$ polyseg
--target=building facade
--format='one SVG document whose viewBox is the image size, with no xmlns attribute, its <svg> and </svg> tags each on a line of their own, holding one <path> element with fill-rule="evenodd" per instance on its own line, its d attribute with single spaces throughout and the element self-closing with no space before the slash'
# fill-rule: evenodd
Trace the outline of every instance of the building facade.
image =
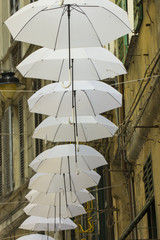
<svg viewBox="0 0 160 240">
<path fill-rule="evenodd" d="M 119 110 L 118 119 L 120 127 L 117 134 L 117 138 L 112 145 L 112 152 L 110 156 L 111 172 L 111 185 L 114 186 L 121 184 L 122 186 L 116 188 L 112 188 L 112 196 L 114 223 L 114 239 L 159 239 L 160 235 L 159 216 L 159 183 L 160 179 L 159 170 L 159 139 L 160 135 L 159 128 L 160 113 L 159 109 L 160 91 L 159 77 L 160 67 L 160 45 L 159 41 L 160 33 L 160 28 L 159 24 L 160 16 L 160 1 L 140 0 L 131 1 L 121 0 L 116 2 L 122 7 L 130 12 L 131 7 L 133 10 L 133 15 L 134 30 L 134 34 L 130 36 L 126 36 L 118 40 L 116 44 L 116 52 L 119 59 L 123 61 L 128 72 L 126 76 L 120 77 L 118 81 L 120 89 L 124 97 L 124 102 L 123 107 Z"/>
<path fill-rule="evenodd" d="M 108 162 L 108 165 L 97 170 L 102 177 L 99 187 L 92 190 L 92 194 L 96 197 L 96 201 L 84 205 L 88 214 L 74 219 L 78 226 L 76 231 L 57 233 L 54 238 L 61 240 L 68 239 L 86 240 L 137 239 L 160 239 L 160 233 L 159 221 L 160 215 L 160 192 L 159 188 L 160 182 L 159 148 L 160 140 L 159 123 L 160 119 L 159 106 L 160 86 L 159 82 L 160 56 L 160 27 L 159 23 L 160 17 L 160 0 L 111 0 L 127 11 L 135 32 L 105 46 L 110 50 L 125 64 L 128 74 L 108 81 L 113 86 L 123 94 L 123 108 L 106 113 L 107 118 L 119 126 L 119 130 L 114 138 L 101 141 L 94 141 L 91 145 L 103 154 Z M 27 203 L 24 197 L 28 191 L 28 183 L 30 178 L 34 173 L 27 165 L 41 152 L 53 145 L 31 138 L 34 130 L 43 119 L 43 115 L 32 114 L 28 111 L 27 100 L 34 92 L 49 82 L 42 80 L 23 79 L 16 69 L 17 64 L 32 52 L 36 50 L 36 46 L 13 41 L 10 34 L 3 22 L 11 15 L 21 7 L 33 1 L 25 0 L 0 0 L 0 73 L 14 71 L 21 82 L 13 96 L 7 95 L 5 91 L 1 92 L 0 99 L 0 209 L 0 240 L 16 239 L 20 236 L 32 233 L 18 229 L 19 226 L 27 216 L 23 213 L 23 209 Z"/>
</svg>

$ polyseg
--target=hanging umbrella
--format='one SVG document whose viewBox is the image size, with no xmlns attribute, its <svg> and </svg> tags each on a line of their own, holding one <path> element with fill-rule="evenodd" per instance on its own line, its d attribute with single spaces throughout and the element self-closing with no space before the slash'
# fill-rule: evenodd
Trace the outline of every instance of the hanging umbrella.
<svg viewBox="0 0 160 240">
<path fill-rule="evenodd" d="M 75 229 L 77 226 L 71 219 L 67 218 L 66 219 L 60 218 L 62 219 L 57 218 L 55 219 L 51 218 L 47 218 L 32 216 L 30 216 L 21 224 L 19 228 L 22 229 L 36 231 L 53 231 L 66 230 Z"/>
<path fill-rule="evenodd" d="M 76 96 L 77 116 L 85 116 L 85 115 L 89 116 L 94 115 L 108 111 L 112 109 L 120 107 L 122 103 L 122 95 L 115 89 L 109 85 L 105 83 L 97 81 L 74 81 L 74 91 L 76 91 Z M 32 112 L 39 113 L 56 117 L 64 117 L 72 115 L 72 88 L 70 87 L 66 89 L 62 87 L 60 83 L 54 83 L 45 86 L 39 90 L 28 99 L 29 110 Z"/>
<path fill-rule="evenodd" d="M 11 16 L 5 23 L 9 29 L 14 39 L 50 48 L 57 49 L 68 47 L 68 34 L 70 38 L 69 41 L 72 47 L 101 46 L 126 34 L 132 31 L 128 19 L 127 13 L 119 7 L 108 0 L 67 0 L 61 1 L 63 4 L 56 0 L 40 0 L 24 7 Z"/>
<path fill-rule="evenodd" d="M 107 163 L 103 156 L 99 152 L 92 148 L 88 146 L 84 145 L 79 145 L 79 150 L 77 153 L 77 163 L 76 165 L 75 158 L 75 145 L 71 144 L 67 144 L 65 145 L 58 145 L 41 153 L 31 162 L 29 166 L 35 171 L 37 172 L 54 173 L 63 173 L 76 172 L 78 167 L 79 171 L 88 171 L 93 169 L 107 164 Z"/>
<path fill-rule="evenodd" d="M 86 214 L 86 212 L 83 206 L 79 204 L 80 205 L 68 205 L 66 206 L 62 205 L 56 206 L 58 207 L 51 205 L 46 205 L 32 204 L 30 203 L 23 209 L 24 211 L 27 215 L 43 217 L 50 218 L 55 218 L 59 217 L 60 218 L 71 218 L 79 215 Z"/>
<path fill-rule="evenodd" d="M 98 115 L 94 117 L 92 116 L 78 117 L 77 123 L 78 131 L 78 138 L 80 142 L 86 142 L 98 139 L 110 137 L 113 137 L 118 128 L 110 121 L 104 117 L 102 116 Z M 75 137 L 74 135 L 73 126 L 75 124 L 69 124 L 68 122 L 68 118 L 59 118 L 49 117 L 42 121 L 35 130 L 33 136 L 33 138 L 38 138 L 54 142 L 65 142 L 74 141 Z"/>
<path fill-rule="evenodd" d="M 55 239 L 49 236 L 40 234 L 31 234 L 29 235 L 23 236 L 19 238 L 16 239 L 18 240 L 55 240 Z"/>
<path fill-rule="evenodd" d="M 105 49 L 100 47 L 94 48 L 81 48 L 71 49 L 71 58 L 73 59 L 74 73 L 74 80 L 102 80 L 107 78 L 111 78 L 123 74 L 127 74 L 124 66 L 119 59 L 115 57 L 112 53 Z M 45 48 L 41 48 L 30 55 L 21 62 L 17 67 L 17 68 L 21 73 L 24 77 L 31 78 L 39 78 L 49 80 L 62 82 L 66 81 L 66 77 L 68 74 L 68 57 L 69 59 L 68 53 L 68 49 L 64 49 L 53 51 L 55 50 Z"/>
<path fill-rule="evenodd" d="M 45 193 L 62 192 L 64 191 L 64 195 L 65 193 L 70 191 L 74 191 L 76 192 L 85 188 L 89 188 L 97 185 L 99 182 L 101 176 L 94 171 L 92 170 L 93 171 L 82 172 L 78 174 L 74 173 L 68 174 L 62 174 L 40 173 L 36 173 L 30 180 L 28 189 L 32 189 L 37 190 L 37 191 Z"/>
<path fill-rule="evenodd" d="M 84 203 L 95 199 L 94 196 L 85 189 L 84 189 L 77 192 L 66 192 L 66 196 L 63 192 L 57 193 L 50 193 L 48 194 L 36 191 L 37 190 L 32 190 L 25 196 L 28 201 L 33 204 L 48 205 L 55 205 L 55 206 L 59 205 L 59 197 L 61 197 L 61 205 L 66 205 L 66 198 L 69 205 L 75 205 L 82 204 Z"/>
</svg>

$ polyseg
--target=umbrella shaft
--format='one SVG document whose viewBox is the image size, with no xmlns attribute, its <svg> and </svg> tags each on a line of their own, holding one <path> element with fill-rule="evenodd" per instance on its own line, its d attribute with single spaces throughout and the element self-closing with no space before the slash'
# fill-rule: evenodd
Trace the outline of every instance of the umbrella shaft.
<svg viewBox="0 0 160 240">
<path fill-rule="evenodd" d="M 68 43 L 69 57 L 69 71 L 71 68 L 71 43 L 70 36 L 71 36 L 70 33 L 71 35 L 70 28 L 70 5 L 67 6 L 68 20 Z"/>
</svg>

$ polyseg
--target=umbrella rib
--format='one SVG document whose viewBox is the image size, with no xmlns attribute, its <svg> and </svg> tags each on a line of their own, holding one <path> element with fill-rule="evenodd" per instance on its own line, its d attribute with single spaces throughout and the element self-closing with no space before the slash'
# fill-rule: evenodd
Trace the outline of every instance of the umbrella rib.
<svg viewBox="0 0 160 240">
<path fill-rule="evenodd" d="M 67 8 L 65 7 L 63 10 L 62 14 L 60 18 L 59 25 L 58 23 L 58 28 L 57 32 L 54 46 L 54 50 L 56 50 L 57 40 L 58 42 L 58 37 L 60 29 L 61 21 L 62 23 L 62 18 L 65 13 Z"/>
<path fill-rule="evenodd" d="M 118 103 L 119 103 L 120 107 L 121 105 L 121 104 L 112 94 L 108 92 L 109 95 Z"/>
<path fill-rule="evenodd" d="M 96 68 L 94 63 L 93 63 L 92 59 L 89 59 L 93 66 L 93 68 L 94 68 L 97 75 L 100 81 L 101 80 L 102 80 L 100 77 L 100 76 Z"/>
<path fill-rule="evenodd" d="M 32 108 L 30 108 L 30 111 L 32 111 L 32 110 L 35 106 L 35 104 L 37 104 L 41 99 L 42 98 L 44 97 L 44 94 L 40 96 L 35 103 Z"/>
<path fill-rule="evenodd" d="M 85 16 L 91 25 L 94 31 L 101 46 L 102 48 L 103 46 L 103 45 L 94 27 L 91 21 L 84 11 L 79 7 L 81 6 L 77 6 L 82 12 Z"/>
<path fill-rule="evenodd" d="M 87 141 L 87 137 L 86 137 L 84 129 L 82 123 L 80 123 L 80 125 L 82 129 L 85 139 L 86 143 Z"/>
<path fill-rule="evenodd" d="M 59 129 L 62 124 L 59 124 L 59 125 L 56 131 L 54 136 L 53 141 L 54 142 Z"/>
<path fill-rule="evenodd" d="M 59 74 L 58 78 L 58 82 L 60 82 L 60 77 L 61 75 L 64 62 L 64 60 L 63 58 L 61 65 Z"/>
<path fill-rule="evenodd" d="M 51 208 L 51 205 L 49 205 L 48 214 L 47 213 L 47 218 L 49 218 L 49 212 Z"/>
<path fill-rule="evenodd" d="M 103 7 L 102 6 L 103 9 L 109 12 L 113 15 L 118 19 L 119 19 L 120 23 L 121 22 L 133 33 L 132 29 L 129 28 L 126 23 L 119 18 L 116 14 L 113 13 L 115 12 L 112 12 L 107 9 Z"/>
<path fill-rule="evenodd" d="M 81 156 L 86 164 L 90 170 L 92 170 L 83 156 L 81 154 Z"/>
<path fill-rule="evenodd" d="M 49 186 L 48 184 L 48 188 L 46 192 L 47 193 L 49 193 L 49 188 L 52 181 L 55 176 L 55 174 L 54 174 L 50 181 Z"/>
<path fill-rule="evenodd" d="M 102 8 L 106 11 L 110 12 L 112 15 L 114 15 L 116 18 L 119 19 L 120 22 L 122 22 L 133 33 L 132 29 L 129 28 L 128 25 L 124 21 L 121 20 L 121 18 L 119 18 L 116 14 L 114 14 L 115 13 L 107 9 L 107 8 L 104 7 L 101 7 Z M 87 7 L 89 8 L 89 7 L 100 7 L 100 6 L 97 5 L 97 6 L 83 6 L 83 5 L 81 5 L 81 8 L 80 8 L 80 6 L 79 6 L 80 9 L 81 9 L 82 12 L 86 15 L 85 12 L 83 12 L 83 10 L 81 8 L 87 8 Z"/>
<path fill-rule="evenodd" d="M 66 91 L 65 90 L 61 98 L 57 111 L 55 117 L 57 118 L 59 110 L 60 110 L 60 105 L 61 107 L 62 101 L 63 100 L 65 93 L 66 95 Z"/>
<path fill-rule="evenodd" d="M 88 99 L 89 102 L 91 106 L 94 116 L 96 116 L 96 114 L 94 108 L 90 99 L 86 91 L 84 90 L 82 90 L 85 94 Z"/>
<path fill-rule="evenodd" d="M 71 177 L 72 184 L 75 192 L 75 194 L 77 190 L 76 190 L 74 182 L 72 178 Z"/>
<path fill-rule="evenodd" d="M 32 15 L 32 18 L 29 19 L 20 30 L 14 38 L 15 41 L 18 36 L 26 26 L 30 23 L 33 18 L 34 20 L 34 16 L 35 17 L 40 13 L 47 9 L 47 7 L 45 7 L 45 8 L 36 13 L 33 17 Z"/>
</svg>

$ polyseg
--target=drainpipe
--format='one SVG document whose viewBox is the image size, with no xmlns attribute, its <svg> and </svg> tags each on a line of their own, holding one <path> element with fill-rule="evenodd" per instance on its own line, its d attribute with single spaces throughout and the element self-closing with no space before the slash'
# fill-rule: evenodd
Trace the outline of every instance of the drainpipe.
<svg viewBox="0 0 160 240">
<path fill-rule="evenodd" d="M 10 190 L 13 191 L 13 145 L 12 130 L 12 109 L 10 105 L 9 110 L 9 151 L 10 151 L 9 155 L 10 173 L 9 172 L 10 176 Z"/>
</svg>

